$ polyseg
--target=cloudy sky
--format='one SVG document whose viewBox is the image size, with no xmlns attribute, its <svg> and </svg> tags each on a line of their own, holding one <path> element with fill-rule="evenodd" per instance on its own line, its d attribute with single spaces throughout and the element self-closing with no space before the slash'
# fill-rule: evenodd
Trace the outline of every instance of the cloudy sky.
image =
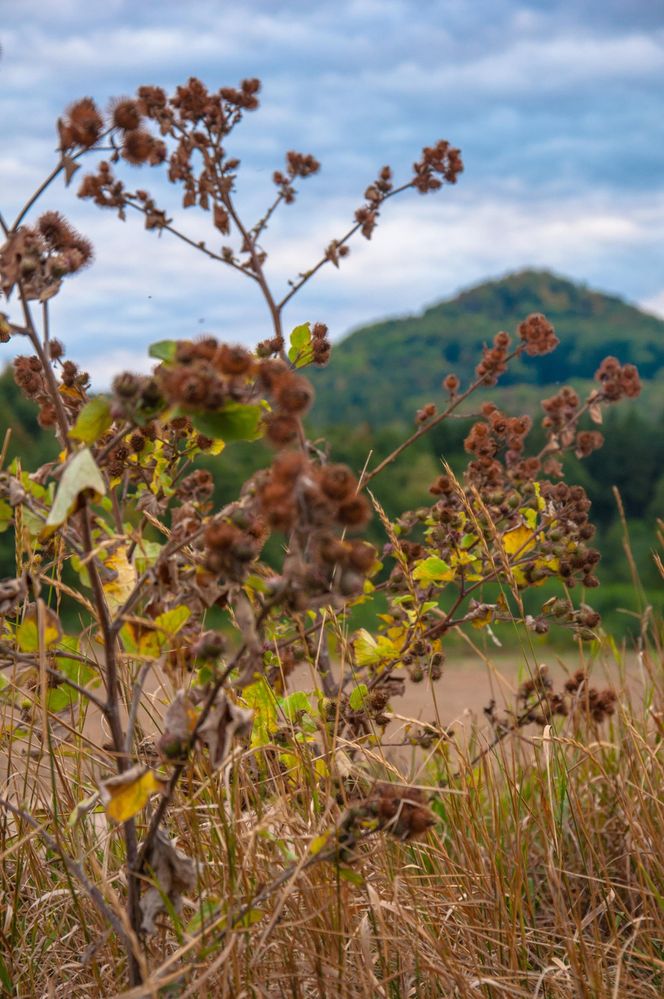
<svg viewBox="0 0 664 999">
<path fill-rule="evenodd" d="M 262 106 L 236 132 L 231 146 L 242 160 L 237 199 L 247 220 L 257 219 L 272 192 L 270 177 L 288 148 L 314 153 L 324 166 L 320 175 L 302 184 L 298 204 L 283 209 L 266 236 L 270 276 L 277 290 L 310 265 L 333 236 L 342 234 L 379 166 L 389 162 L 405 178 L 422 145 L 443 137 L 462 148 L 466 169 L 457 186 L 424 198 L 410 192 L 388 206 L 370 244 L 360 239 L 339 272 L 328 266 L 292 304 L 285 318 L 289 326 L 309 319 L 327 321 L 335 338 L 370 319 L 416 311 L 482 279 L 527 266 L 545 267 L 624 297 L 664 316 L 664 9 L 662 0 L 419 0 L 132 0 L 58 0 L 0 0 L 0 208 L 11 218 L 54 162 L 55 120 L 70 100 L 90 94 L 102 104 L 147 82 L 171 88 L 194 74 L 214 88 L 257 75 L 263 80 Z M 145 366 L 145 348 L 152 340 L 207 332 L 250 344 L 269 332 L 264 307 L 252 283 L 201 258 L 169 237 L 143 232 L 138 218 L 122 224 L 57 184 L 41 204 L 63 210 L 96 244 L 96 262 L 88 272 L 70 281 L 53 306 L 55 330 L 104 387 L 117 369 Z M 156 174 L 135 173 L 131 186 L 150 185 L 186 232 L 215 244 L 214 233 L 190 211 L 184 214 Z"/>
</svg>

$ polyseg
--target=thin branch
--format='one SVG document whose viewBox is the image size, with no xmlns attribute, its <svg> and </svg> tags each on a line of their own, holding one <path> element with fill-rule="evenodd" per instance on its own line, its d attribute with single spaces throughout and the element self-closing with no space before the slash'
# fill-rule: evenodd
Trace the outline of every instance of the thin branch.
<svg viewBox="0 0 664 999">
<path fill-rule="evenodd" d="M 35 829 L 46 845 L 54 853 L 59 855 L 68 872 L 76 878 L 87 893 L 102 916 L 106 919 L 122 941 L 128 952 L 135 953 L 138 949 L 137 941 L 130 937 L 121 921 L 108 905 L 98 888 L 90 882 L 81 865 L 63 851 L 56 839 L 46 832 L 33 816 L 11 803 L 6 799 L 0 796 L 0 805 Z"/>
<path fill-rule="evenodd" d="M 176 765 L 158 806 L 152 817 L 145 837 L 138 852 L 133 870 L 136 875 L 140 875 L 148 852 L 172 798 L 180 778 L 187 764 L 186 761 Z M 214 683 L 204 703 L 193 730 L 189 736 L 188 745 L 190 749 L 194 746 L 199 732 L 213 707 L 219 692 L 234 669 L 238 666 L 248 647 L 245 642 L 239 649 Z M 265 603 L 256 621 L 257 632 L 268 615 L 277 598 Z"/>
<path fill-rule="evenodd" d="M 187 764 L 185 762 L 176 764 L 167 786 L 152 817 L 144 839 L 138 852 L 133 870 L 134 875 L 140 875 L 148 852 L 171 801 L 180 778 L 185 769 Z M 205 722 L 213 706 L 219 692 L 229 675 L 236 667 L 247 649 L 247 645 L 242 645 L 239 650 L 213 686 L 204 704 L 195 726 L 189 737 L 189 748 L 193 746 L 197 737 L 198 733 Z"/>
<path fill-rule="evenodd" d="M 33 206 L 39 199 L 48 187 L 64 169 L 64 162 L 61 160 L 33 193 L 18 214 L 11 227 L 11 232 L 15 232 L 22 222 L 25 217 Z"/>
<path fill-rule="evenodd" d="M 241 221 L 229 194 L 225 194 L 220 190 L 222 200 L 241 235 L 251 257 L 253 272 L 246 271 L 254 276 L 258 282 L 271 315 L 276 337 L 282 337 L 281 306 L 276 304 L 264 274 L 256 249 L 255 242 Z"/>
<path fill-rule="evenodd" d="M 34 324 L 27 299 L 21 283 L 19 280 L 18 287 L 28 336 L 41 363 L 49 388 L 52 400 L 56 413 L 58 425 L 62 439 L 62 443 L 69 454 L 72 450 L 72 446 L 68 436 L 69 424 L 60 393 L 56 382 L 51 363 L 42 346 Z"/>
<path fill-rule="evenodd" d="M 325 255 L 309 270 L 301 274 L 298 280 L 293 283 L 291 289 L 280 301 L 277 306 L 280 312 L 291 298 L 329 261 L 329 257 Z M 340 240 L 335 241 L 337 247 L 345 245 L 361 227 L 363 223 L 357 222 L 352 226 Z M 391 191 L 382 198 L 380 203 L 380 207 L 391 198 L 399 194 L 413 186 L 413 182 L 410 181 Z"/>
<path fill-rule="evenodd" d="M 42 318 L 43 340 L 45 351 L 48 347 L 50 338 L 49 307 L 49 302 L 47 300 L 42 303 Z"/>
<path fill-rule="evenodd" d="M 204 254 L 215 261 L 222 263 L 242 273 L 255 280 L 258 280 L 256 275 L 242 267 L 233 260 L 224 257 L 211 251 L 203 242 L 198 242 L 183 233 L 175 228 L 169 223 L 159 223 L 159 231 L 166 231 L 173 235 L 188 245 Z M 140 205 L 135 203 L 127 198 L 124 203 L 144 215 L 148 214 L 146 209 Z"/>
<path fill-rule="evenodd" d="M 125 738 L 125 753 L 128 757 L 131 755 L 134 731 L 141 699 L 145 682 L 150 671 L 153 665 L 152 661 L 143 664 L 136 679 L 133 684 L 132 698 L 128 715 L 127 728 Z"/>
<path fill-rule="evenodd" d="M 407 439 L 403 442 L 374 469 L 369 474 L 364 473 L 358 488 L 363 488 L 414 443 L 447 418 L 457 409 L 460 404 L 485 383 L 485 376 L 478 378 L 462 393 L 454 398 L 444 411 L 420 427 Z M 505 358 L 505 364 L 522 353 L 523 347 L 519 346 Z"/>
<path fill-rule="evenodd" d="M 60 671 L 45 664 L 45 671 L 60 683 L 67 685 L 76 691 L 87 699 L 105 714 L 106 708 L 105 702 L 95 694 L 87 688 L 82 686 Z M 35 657 L 29 654 L 16 651 L 5 643 L 0 643 L 0 655 L 5 656 L 13 661 L 26 664 L 26 665 L 35 666 Z M 63 658 L 71 658 L 68 654 L 63 652 L 58 654 Z"/>
<path fill-rule="evenodd" d="M 250 235 L 254 241 L 257 241 L 262 232 L 266 229 L 271 217 L 284 198 L 283 192 L 279 191 L 274 201 L 269 207 L 262 218 L 260 219 L 250 231 Z"/>
<path fill-rule="evenodd" d="M 25 217 L 44 192 L 66 167 L 65 157 L 62 155 L 60 160 L 50 173 L 30 197 L 21 210 L 14 221 L 10 231 L 14 233 Z M 94 145 L 88 148 L 79 150 L 79 152 L 73 155 L 68 157 L 69 160 L 75 162 L 86 154 L 98 150 L 98 143 L 107 137 L 114 129 L 110 128 L 100 134 Z"/>
</svg>

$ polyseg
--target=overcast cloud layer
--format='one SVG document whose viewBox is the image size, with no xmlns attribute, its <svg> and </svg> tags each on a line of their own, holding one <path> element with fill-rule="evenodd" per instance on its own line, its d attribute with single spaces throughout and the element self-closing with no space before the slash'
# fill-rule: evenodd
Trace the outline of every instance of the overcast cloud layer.
<svg viewBox="0 0 664 999">
<path fill-rule="evenodd" d="M 10 218 L 54 161 L 55 118 L 72 99 L 89 94 L 102 102 L 149 82 L 171 88 L 194 73 L 214 88 L 254 75 L 263 79 L 262 108 L 247 118 L 232 143 L 243 163 L 237 199 L 250 222 L 272 195 L 270 175 L 290 147 L 313 153 L 324 163 L 321 175 L 301 185 L 299 204 L 283 210 L 269 230 L 270 274 L 279 288 L 314 261 L 332 236 L 342 234 L 376 169 L 388 161 L 405 178 L 421 146 L 443 136 L 462 148 L 466 169 L 457 186 L 425 199 L 410 193 L 388 206 L 370 244 L 358 242 L 339 273 L 329 266 L 293 303 L 285 321 L 324 320 L 336 337 L 371 319 L 414 311 L 477 281 L 525 266 L 548 267 L 664 314 L 664 6 L 652 0 L 580 0 L 518 3 L 505 0 L 247 0 L 241 3 L 106 0 L 102 5 L 80 0 L 0 0 L 0 208 Z M 123 366 L 145 367 L 145 347 L 151 340 L 209 332 L 250 344 L 267 333 L 265 309 L 251 284 L 209 263 L 168 237 L 144 232 L 135 218 L 124 225 L 57 186 L 43 204 L 63 209 L 96 244 L 96 264 L 86 274 L 72 280 L 54 304 L 54 327 L 102 386 Z M 214 235 L 172 198 L 169 205 L 185 230 L 214 244 Z M 153 173 L 149 184 L 168 197 Z"/>
</svg>

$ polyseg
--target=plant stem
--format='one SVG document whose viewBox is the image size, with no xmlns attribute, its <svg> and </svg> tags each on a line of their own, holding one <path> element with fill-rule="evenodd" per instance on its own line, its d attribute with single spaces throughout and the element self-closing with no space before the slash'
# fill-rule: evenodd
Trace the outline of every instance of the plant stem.
<svg viewBox="0 0 664 999">
<path fill-rule="evenodd" d="M 374 478 L 401 455 L 405 450 L 452 414 L 469 396 L 486 382 L 483 376 L 474 381 L 463 393 L 455 397 L 444 411 L 420 427 L 405 441 L 396 448 L 374 469 L 368 473 L 363 473 L 360 483 L 359 488 L 363 488 Z M 523 347 L 519 347 L 505 358 L 505 364 L 522 352 Z"/>
</svg>

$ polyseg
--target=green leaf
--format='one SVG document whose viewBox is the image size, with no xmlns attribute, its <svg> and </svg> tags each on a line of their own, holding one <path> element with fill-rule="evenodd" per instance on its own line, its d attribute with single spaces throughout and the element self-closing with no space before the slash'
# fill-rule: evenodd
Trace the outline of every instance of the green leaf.
<svg viewBox="0 0 664 999">
<path fill-rule="evenodd" d="M 298 368 L 302 367 L 312 362 L 313 358 L 313 352 L 311 332 L 309 323 L 308 322 L 294 328 L 290 336 L 290 348 L 288 352 L 289 360 Z"/>
<path fill-rule="evenodd" d="M 292 722 L 297 721 L 298 714 L 303 713 L 312 714 L 312 707 L 308 695 L 301 691 L 295 691 L 286 697 L 279 699 L 279 705 L 287 721 Z"/>
<path fill-rule="evenodd" d="M 130 622 L 125 622 L 120 630 L 120 636 L 124 651 L 130 655 L 140 655 L 139 641 L 134 624 Z"/>
<path fill-rule="evenodd" d="M 349 705 L 352 711 L 359 711 L 363 710 L 366 704 L 369 691 L 366 684 L 362 683 L 355 687 L 351 693 L 349 699 Z"/>
<path fill-rule="evenodd" d="M 195 429 L 206 436 L 227 441 L 245 440 L 250 441 L 256 440 L 262 436 L 261 419 L 263 412 L 262 407 L 258 405 L 230 402 L 222 410 L 215 412 L 200 412 L 191 414 L 190 418 Z"/>
<path fill-rule="evenodd" d="M 41 534 L 42 540 L 50 537 L 67 519 L 76 507 L 81 494 L 90 490 L 96 497 L 104 496 L 106 490 L 105 485 L 100 471 L 89 449 L 85 447 L 75 453 L 69 460 L 61 477 L 53 505 Z"/>
<path fill-rule="evenodd" d="M 432 556 L 417 564 L 413 572 L 413 579 L 426 583 L 448 581 L 452 581 L 455 577 L 455 570 L 448 565 L 445 561 L 436 556 Z"/>
<path fill-rule="evenodd" d="M 148 351 L 149 356 L 167 362 L 172 362 L 176 359 L 177 341 L 173 340 L 163 340 L 151 344 Z"/>
<path fill-rule="evenodd" d="M 155 627 L 161 630 L 171 637 L 177 634 L 190 617 L 191 613 L 190 608 L 185 605 L 180 605 L 157 616 L 154 620 Z"/>
<path fill-rule="evenodd" d="M 15 994 L 15 988 L 8 970 L 1 956 L 0 957 L 0 983 L 6 991 L 7 995 L 11 996 Z"/>
<path fill-rule="evenodd" d="M 164 546 L 158 542 L 150 541 L 141 538 L 138 542 L 134 558 L 134 564 L 138 573 L 141 574 L 154 565 Z"/>
<path fill-rule="evenodd" d="M 189 936 L 197 933 L 222 913 L 223 903 L 213 899 L 208 899 L 200 903 L 199 911 L 189 922 L 184 929 Z M 231 929 L 237 929 L 248 928 L 261 920 L 264 916 L 264 910 L 257 908 L 251 908 L 240 918 L 236 919 L 232 918 Z M 225 919 L 217 925 L 217 931 L 224 931 L 227 927 L 227 920 Z"/>
<path fill-rule="evenodd" d="M 207 924 L 212 922 L 219 912 L 222 904 L 219 900 L 210 898 L 200 901 L 198 911 L 186 926 L 185 931 L 187 934 L 192 935 L 198 932 Z"/>
<path fill-rule="evenodd" d="M 57 670 L 82 687 L 93 686 L 98 686 L 100 678 L 97 672 L 89 665 L 76 659 L 58 655 L 56 662 Z M 74 689 L 63 683 L 60 687 L 54 689 L 51 693 L 61 695 L 55 699 L 55 706 L 51 704 L 50 695 L 48 705 L 50 711 L 59 711 L 80 699 L 81 695 Z M 78 652 L 79 646 L 77 636 L 69 635 L 64 635 L 58 645 L 58 650 L 69 650 L 73 652 Z"/>
<path fill-rule="evenodd" d="M 250 908 L 240 919 L 234 920 L 232 924 L 233 928 L 246 928 L 250 927 L 261 920 L 264 916 L 264 911 L 258 908 Z"/>
<path fill-rule="evenodd" d="M 8 529 L 11 525 L 13 520 L 13 511 L 10 505 L 5 500 L 0 500 L 0 533 L 2 533 Z"/>
<path fill-rule="evenodd" d="M 72 688 L 63 685 L 49 690 L 47 698 L 47 707 L 49 712 L 56 713 L 63 711 L 78 699 L 80 695 Z"/>
<path fill-rule="evenodd" d="M 87 567 L 83 564 L 77 555 L 72 555 L 71 561 L 72 568 L 78 573 L 81 584 L 88 588 L 92 587 Z"/>
<path fill-rule="evenodd" d="M 79 414 L 75 424 L 69 432 L 70 437 L 88 444 L 95 443 L 112 424 L 110 400 L 101 396 L 97 396 L 89 401 L 83 408 Z"/>
<path fill-rule="evenodd" d="M 206 687 L 215 677 L 215 671 L 208 665 L 203 665 L 195 673 L 197 686 Z"/>
<path fill-rule="evenodd" d="M 340 878 L 357 886 L 363 886 L 365 882 L 364 878 L 360 872 L 356 871 L 349 867 L 338 867 L 338 873 Z"/>
<path fill-rule="evenodd" d="M 139 655 L 156 657 L 167 646 L 169 639 L 176 635 L 190 617 L 192 611 L 185 605 L 180 605 L 159 615 L 153 620 L 154 630 L 147 632 L 140 637 L 138 644 Z"/>
<path fill-rule="evenodd" d="M 272 734 L 278 729 L 277 714 L 277 702 L 274 694 L 264 677 L 261 677 L 253 683 L 245 687 L 242 692 L 243 701 L 254 710 L 254 717 L 251 738 L 251 748 L 264 745 L 272 741 Z"/>
</svg>

